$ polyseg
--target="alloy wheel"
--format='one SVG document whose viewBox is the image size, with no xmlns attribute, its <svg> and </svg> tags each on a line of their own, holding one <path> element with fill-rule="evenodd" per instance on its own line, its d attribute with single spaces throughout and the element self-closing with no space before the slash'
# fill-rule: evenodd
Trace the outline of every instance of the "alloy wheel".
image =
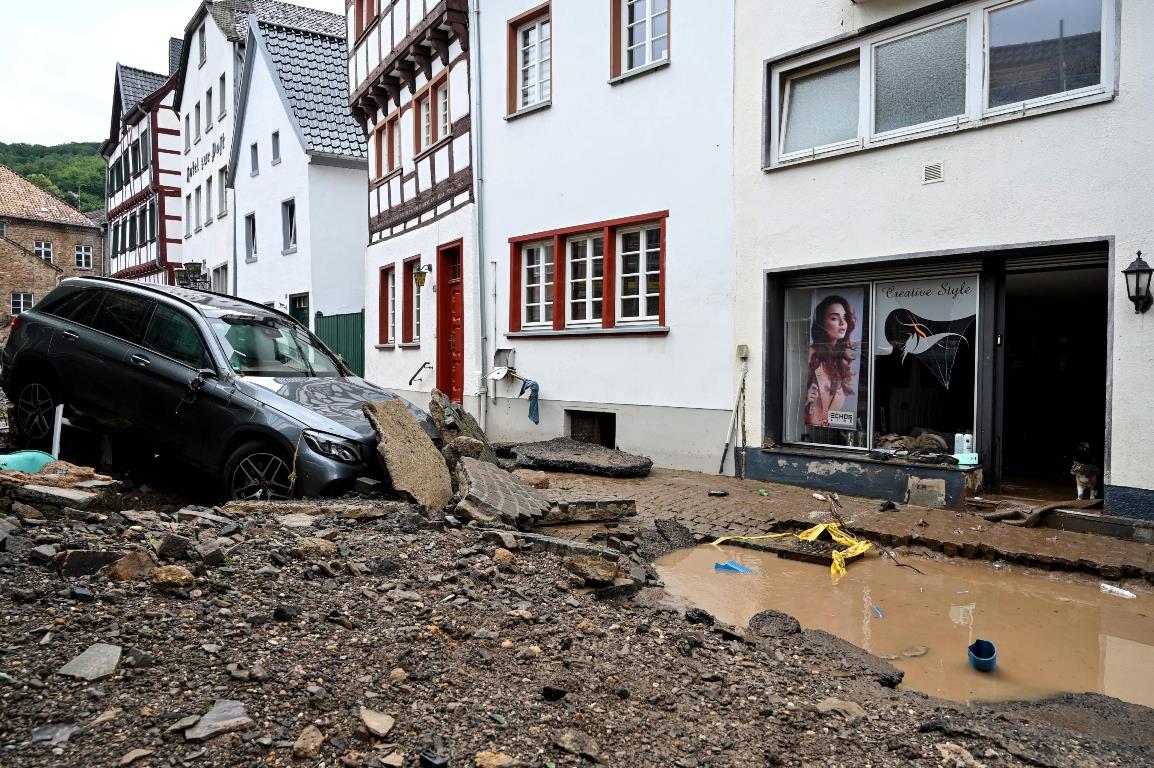
<svg viewBox="0 0 1154 768">
<path fill-rule="evenodd" d="M 258 451 L 247 455 L 237 464 L 232 473 L 231 482 L 232 500 L 286 500 L 292 498 L 291 470 L 287 463 L 278 455 L 265 451 Z"/>
<path fill-rule="evenodd" d="M 17 404 L 17 417 L 21 435 L 30 440 L 41 440 L 49 437 L 52 433 L 54 423 L 56 403 L 51 391 L 44 385 L 38 382 L 31 382 L 22 389 Z"/>
</svg>

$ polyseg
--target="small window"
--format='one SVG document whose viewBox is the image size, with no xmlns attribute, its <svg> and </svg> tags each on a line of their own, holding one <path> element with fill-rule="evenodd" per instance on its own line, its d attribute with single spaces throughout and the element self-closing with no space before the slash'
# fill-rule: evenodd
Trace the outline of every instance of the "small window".
<svg viewBox="0 0 1154 768">
<path fill-rule="evenodd" d="M 151 163 L 151 148 L 150 135 L 147 129 L 141 135 L 140 141 L 141 155 L 141 162 L 142 170 L 150 167 Z"/>
<path fill-rule="evenodd" d="M 421 304 L 420 289 L 416 287 L 414 276 L 415 272 L 420 268 L 420 257 L 416 257 L 404 262 L 403 283 L 404 309 L 403 307 L 404 343 L 418 344 L 420 340 Z"/>
<path fill-rule="evenodd" d="M 254 176 L 259 174 L 259 155 L 257 142 L 250 145 L 250 175 Z"/>
<path fill-rule="evenodd" d="M 191 147 L 191 123 L 189 114 L 184 116 L 184 148 L 186 153 L 190 151 Z"/>
<path fill-rule="evenodd" d="M 218 216 L 222 216 L 226 215 L 228 211 L 227 202 L 227 168 L 221 168 L 218 173 L 218 185 L 217 183 L 219 197 L 218 204 Z"/>
<path fill-rule="evenodd" d="M 0 221 L 0 237 L 6 236 L 6 223 L 2 221 Z"/>
<path fill-rule="evenodd" d="M 206 179 L 204 184 L 205 198 L 204 196 L 205 210 L 204 214 L 206 226 L 213 222 L 213 179 L 210 174 Z"/>
<path fill-rule="evenodd" d="M 141 170 L 141 153 L 139 140 L 132 142 L 130 150 L 131 160 L 131 175 L 135 176 L 139 174 Z"/>
<path fill-rule="evenodd" d="M 157 306 L 144 337 L 144 346 L 154 351 L 194 368 L 201 368 L 207 364 L 207 356 L 205 346 L 198 330 L 191 320 L 174 309 L 162 305 Z"/>
<path fill-rule="evenodd" d="M 552 326 L 553 320 L 554 268 L 554 247 L 550 241 L 523 246 L 522 252 L 524 316 L 525 325 L 545 325 Z"/>
<path fill-rule="evenodd" d="M 786 81 L 783 154 L 833 145 L 852 140 L 858 136 L 859 108 L 859 62 L 855 60 L 797 74 Z"/>
<path fill-rule="evenodd" d="M 185 201 L 184 224 L 185 236 L 186 238 L 191 236 L 193 232 L 192 223 L 192 195 L 190 193 L 186 195 Z"/>
<path fill-rule="evenodd" d="M 290 200 L 282 203 L 282 236 L 283 242 L 282 249 L 282 253 L 289 253 L 295 251 L 297 247 L 297 228 L 295 200 Z"/>
<path fill-rule="evenodd" d="M 208 88 L 206 92 L 205 101 L 205 127 L 206 131 L 210 130 L 213 125 L 213 92 L 212 88 Z"/>
<path fill-rule="evenodd" d="M 35 255 L 46 261 L 51 263 L 53 260 L 53 246 L 51 241 L 41 240 L 36 240 L 34 243 L 34 249 Z"/>
<path fill-rule="evenodd" d="M 137 213 L 134 211 L 129 214 L 127 221 L 128 235 L 128 250 L 134 250 L 137 246 Z"/>
<path fill-rule="evenodd" d="M 112 241 L 110 254 L 112 258 L 117 258 L 120 251 L 120 226 L 118 221 L 111 226 Z"/>
<path fill-rule="evenodd" d="M 875 52 L 874 132 L 880 133 L 936 121 L 964 114 L 966 109 L 966 60 L 967 22 L 962 20 L 906 36 L 877 46 Z"/>
<path fill-rule="evenodd" d="M 669 25 L 668 0 L 621 0 L 621 21 L 623 61 L 623 70 L 627 72 L 668 58 L 669 44 Z"/>
<path fill-rule="evenodd" d="M 515 102 L 515 109 L 524 109 L 534 105 L 548 101 L 551 97 L 551 18 L 547 15 L 538 18 L 520 27 L 516 32 L 517 48 L 516 53 L 517 59 L 509 64 L 517 69 L 517 96 Z"/>
<path fill-rule="evenodd" d="M 33 304 L 33 294 L 26 292 L 13 292 L 11 295 L 11 315 L 16 316 L 32 308 Z"/>
<path fill-rule="evenodd" d="M 379 314 L 378 343 L 383 345 L 396 343 L 396 272 L 394 264 L 380 269 L 380 276 L 378 310 Z"/>
<path fill-rule="evenodd" d="M 661 278 L 661 226 L 651 226 L 635 230 L 622 230 L 618 232 L 619 318 L 620 322 L 639 321 L 656 322 L 660 315 Z"/>
<path fill-rule="evenodd" d="M 137 212 L 138 240 L 138 245 L 143 246 L 148 242 L 148 211 L 147 206 L 142 206 Z"/>
<path fill-rule="evenodd" d="M 211 290 L 218 293 L 227 293 L 229 288 L 228 279 L 228 268 L 226 264 L 213 269 L 211 273 L 210 282 Z"/>
<path fill-rule="evenodd" d="M 444 138 L 450 135 L 450 108 L 448 82 L 446 80 L 444 84 L 436 89 L 438 122 L 437 123 L 437 139 Z"/>
<path fill-rule="evenodd" d="M 206 63 L 207 55 L 206 30 L 203 24 L 199 29 L 197 34 L 198 40 L 199 64 L 201 67 Z"/>
<path fill-rule="evenodd" d="M 271 164 L 275 164 L 279 163 L 281 159 L 280 150 L 280 138 L 279 131 L 274 131 L 271 135 L 271 149 L 272 155 Z"/>
<path fill-rule="evenodd" d="M 145 298 L 109 290 L 91 325 L 95 329 L 133 343 L 138 344 L 142 342 L 153 304 Z"/>
<path fill-rule="evenodd" d="M 416 113 L 419 121 L 417 133 L 419 141 L 418 150 L 422 150 L 431 146 L 434 141 L 435 131 L 435 126 L 432 116 L 432 106 L 428 93 L 426 96 L 419 101 Z"/>
<path fill-rule="evenodd" d="M 567 317 L 569 324 L 576 325 L 600 323 L 602 317 L 604 242 L 602 235 L 591 235 L 572 238 L 567 243 L 568 256 L 567 269 L 568 290 L 567 295 L 568 312 Z"/>
<path fill-rule="evenodd" d="M 199 141 L 201 137 L 201 130 L 202 110 L 201 103 L 197 102 L 194 107 L 195 121 L 195 141 Z"/>
<path fill-rule="evenodd" d="M 156 200 L 151 200 L 148 207 L 149 213 L 149 242 L 155 242 L 158 234 L 158 226 L 157 209 Z"/>
<path fill-rule="evenodd" d="M 194 211 L 195 219 L 195 230 L 200 230 L 202 226 L 202 188 L 198 185 L 194 191 L 195 201 Z"/>
<path fill-rule="evenodd" d="M 255 214 L 247 214 L 244 219 L 245 225 L 245 237 L 246 259 L 251 261 L 257 259 L 257 235 Z"/>
<path fill-rule="evenodd" d="M 219 79 L 218 90 L 219 112 L 219 118 L 223 118 L 227 112 L 226 85 L 226 75 L 222 73 Z"/>
</svg>

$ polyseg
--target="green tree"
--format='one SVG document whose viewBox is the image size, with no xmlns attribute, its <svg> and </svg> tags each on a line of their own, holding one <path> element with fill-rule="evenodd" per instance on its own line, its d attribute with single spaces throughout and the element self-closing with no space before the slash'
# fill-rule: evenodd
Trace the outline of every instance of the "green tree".
<svg viewBox="0 0 1154 768">
<path fill-rule="evenodd" d="M 105 205 L 104 184 L 106 169 L 105 159 L 99 153 L 99 142 L 75 142 L 54 146 L 23 144 L 0 144 L 0 163 L 31 180 L 43 189 L 86 212 L 102 209 Z"/>
<path fill-rule="evenodd" d="M 27 179 L 45 191 L 59 198 L 64 199 L 64 193 L 51 178 L 42 173 L 36 173 L 26 176 Z"/>
</svg>

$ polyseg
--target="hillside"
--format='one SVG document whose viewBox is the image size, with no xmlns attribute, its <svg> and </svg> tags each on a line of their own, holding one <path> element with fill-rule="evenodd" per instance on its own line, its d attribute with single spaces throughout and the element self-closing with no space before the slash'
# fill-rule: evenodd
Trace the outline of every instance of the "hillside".
<svg viewBox="0 0 1154 768">
<path fill-rule="evenodd" d="M 104 191 L 105 163 L 99 152 L 99 142 L 74 142 L 50 147 L 41 145 L 17 143 L 11 144 L 0 143 L 0 163 L 28 178 L 42 188 L 86 212 L 104 208 Z"/>
</svg>

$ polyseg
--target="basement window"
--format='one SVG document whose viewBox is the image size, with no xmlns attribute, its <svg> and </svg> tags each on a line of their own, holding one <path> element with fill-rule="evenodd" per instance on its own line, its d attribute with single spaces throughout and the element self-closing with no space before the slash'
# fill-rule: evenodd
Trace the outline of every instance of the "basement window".
<svg viewBox="0 0 1154 768">
<path fill-rule="evenodd" d="M 565 409 L 565 415 L 568 426 L 569 437 L 576 441 L 600 445 L 612 449 L 616 447 L 616 413 L 573 410 Z"/>
</svg>

